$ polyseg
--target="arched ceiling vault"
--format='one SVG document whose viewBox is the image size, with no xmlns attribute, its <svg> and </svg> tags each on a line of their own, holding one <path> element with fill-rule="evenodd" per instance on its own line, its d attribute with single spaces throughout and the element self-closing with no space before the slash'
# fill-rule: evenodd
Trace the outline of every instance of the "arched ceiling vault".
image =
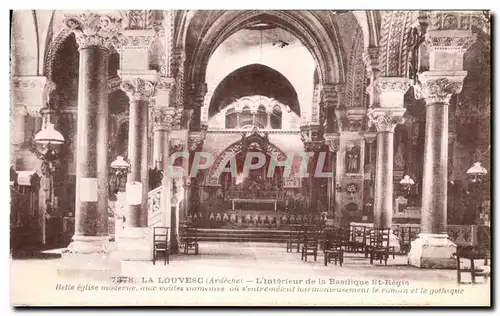
<svg viewBox="0 0 500 316">
<path fill-rule="evenodd" d="M 263 22 L 270 23 L 284 29 L 298 38 L 310 51 L 318 66 L 318 74 L 321 84 L 345 82 L 345 70 L 341 48 L 335 33 L 327 31 L 324 26 L 315 15 L 308 11 L 197 11 L 188 28 L 186 42 L 186 52 L 189 69 L 187 69 L 187 80 L 193 82 L 203 82 L 209 58 L 218 46 L 222 42 L 232 34 L 257 22 Z"/>
</svg>

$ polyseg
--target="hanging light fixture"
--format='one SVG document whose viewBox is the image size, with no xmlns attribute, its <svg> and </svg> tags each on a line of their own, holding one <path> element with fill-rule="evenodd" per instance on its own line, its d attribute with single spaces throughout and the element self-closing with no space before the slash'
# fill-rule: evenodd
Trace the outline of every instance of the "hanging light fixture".
<svg viewBox="0 0 500 316">
<path fill-rule="evenodd" d="M 125 160 L 123 156 L 117 156 L 117 158 L 112 162 L 110 166 L 112 169 L 121 170 L 127 170 L 130 168 L 130 164 Z"/>
<path fill-rule="evenodd" d="M 40 111 L 43 117 L 42 128 L 35 136 L 34 139 L 35 143 L 43 145 L 59 145 L 63 144 L 65 140 L 63 136 L 60 132 L 55 129 L 54 124 L 50 122 L 50 117 L 52 110 L 50 106 L 50 102 L 48 102 L 46 108 L 42 108 Z"/>
<path fill-rule="evenodd" d="M 466 174 L 473 178 L 472 179 L 471 181 L 474 182 L 480 181 L 480 179 L 488 174 L 487 170 L 482 166 L 480 162 L 475 162 L 472 167 L 471 167 L 467 170 Z"/>
</svg>

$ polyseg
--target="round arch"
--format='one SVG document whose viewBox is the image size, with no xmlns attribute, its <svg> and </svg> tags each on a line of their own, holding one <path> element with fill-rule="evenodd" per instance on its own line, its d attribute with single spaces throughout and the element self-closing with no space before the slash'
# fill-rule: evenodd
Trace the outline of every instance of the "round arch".
<svg viewBox="0 0 500 316">
<path fill-rule="evenodd" d="M 218 170 L 221 164 L 228 161 L 229 157 L 234 156 L 234 157 L 244 151 L 243 150 L 244 143 L 240 140 L 235 142 L 222 151 L 215 159 L 214 162 L 205 177 L 205 183 L 209 186 L 219 186 L 219 177 Z M 286 161 L 286 155 L 283 151 L 273 144 L 269 142 L 266 147 L 265 155 L 277 155 L 278 161 Z"/>
<path fill-rule="evenodd" d="M 297 93 L 291 82 L 281 73 L 270 67 L 259 64 L 252 64 L 237 69 L 224 78 L 218 85 L 211 98 L 208 111 L 209 118 L 222 109 L 220 106 L 226 98 L 237 99 L 248 96 L 255 95 L 261 95 L 278 100 L 282 103 L 288 105 L 290 109 L 300 116 L 300 108 Z M 258 75 L 262 78 L 262 82 L 257 80 L 252 80 Z"/>
<path fill-rule="evenodd" d="M 336 38 L 330 38 L 329 34 L 318 19 L 308 11 L 254 11 L 221 11 L 211 25 L 203 29 L 199 37 L 205 40 L 196 42 L 189 53 L 189 67 L 186 72 L 187 82 L 204 82 L 207 67 L 210 57 L 217 47 L 227 38 L 234 33 L 255 23 L 270 23 L 287 31 L 299 39 L 310 52 L 319 68 L 318 75 L 320 82 L 324 84 L 344 82 L 345 72 L 341 49 L 338 44 Z M 336 37 L 336 33 L 331 35 Z"/>
</svg>

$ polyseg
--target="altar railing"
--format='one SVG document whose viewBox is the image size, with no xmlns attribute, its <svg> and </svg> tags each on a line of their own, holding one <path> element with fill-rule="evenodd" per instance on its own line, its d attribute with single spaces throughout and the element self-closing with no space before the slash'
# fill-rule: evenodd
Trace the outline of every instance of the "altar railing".
<svg viewBox="0 0 500 316">
<path fill-rule="evenodd" d="M 292 224 L 307 224 L 320 225 L 323 221 L 319 214 L 295 213 L 280 211 L 275 211 L 271 210 L 267 211 L 259 210 L 226 210 L 228 211 L 214 212 L 197 212 L 191 215 L 191 218 L 195 226 L 206 228 L 285 228 Z"/>
</svg>

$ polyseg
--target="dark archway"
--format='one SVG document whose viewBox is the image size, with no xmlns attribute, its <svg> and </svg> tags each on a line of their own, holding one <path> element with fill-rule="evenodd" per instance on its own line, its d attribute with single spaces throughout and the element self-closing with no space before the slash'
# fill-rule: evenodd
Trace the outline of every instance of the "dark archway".
<svg viewBox="0 0 500 316">
<path fill-rule="evenodd" d="M 269 67 L 259 64 L 253 64 L 237 69 L 227 76 L 217 87 L 211 100 L 209 108 L 209 117 L 211 117 L 233 100 L 238 99 L 242 97 L 256 95 L 261 95 L 273 98 L 284 104 L 290 106 L 290 109 L 300 116 L 300 108 L 296 91 L 288 79 L 279 72 Z"/>
</svg>

